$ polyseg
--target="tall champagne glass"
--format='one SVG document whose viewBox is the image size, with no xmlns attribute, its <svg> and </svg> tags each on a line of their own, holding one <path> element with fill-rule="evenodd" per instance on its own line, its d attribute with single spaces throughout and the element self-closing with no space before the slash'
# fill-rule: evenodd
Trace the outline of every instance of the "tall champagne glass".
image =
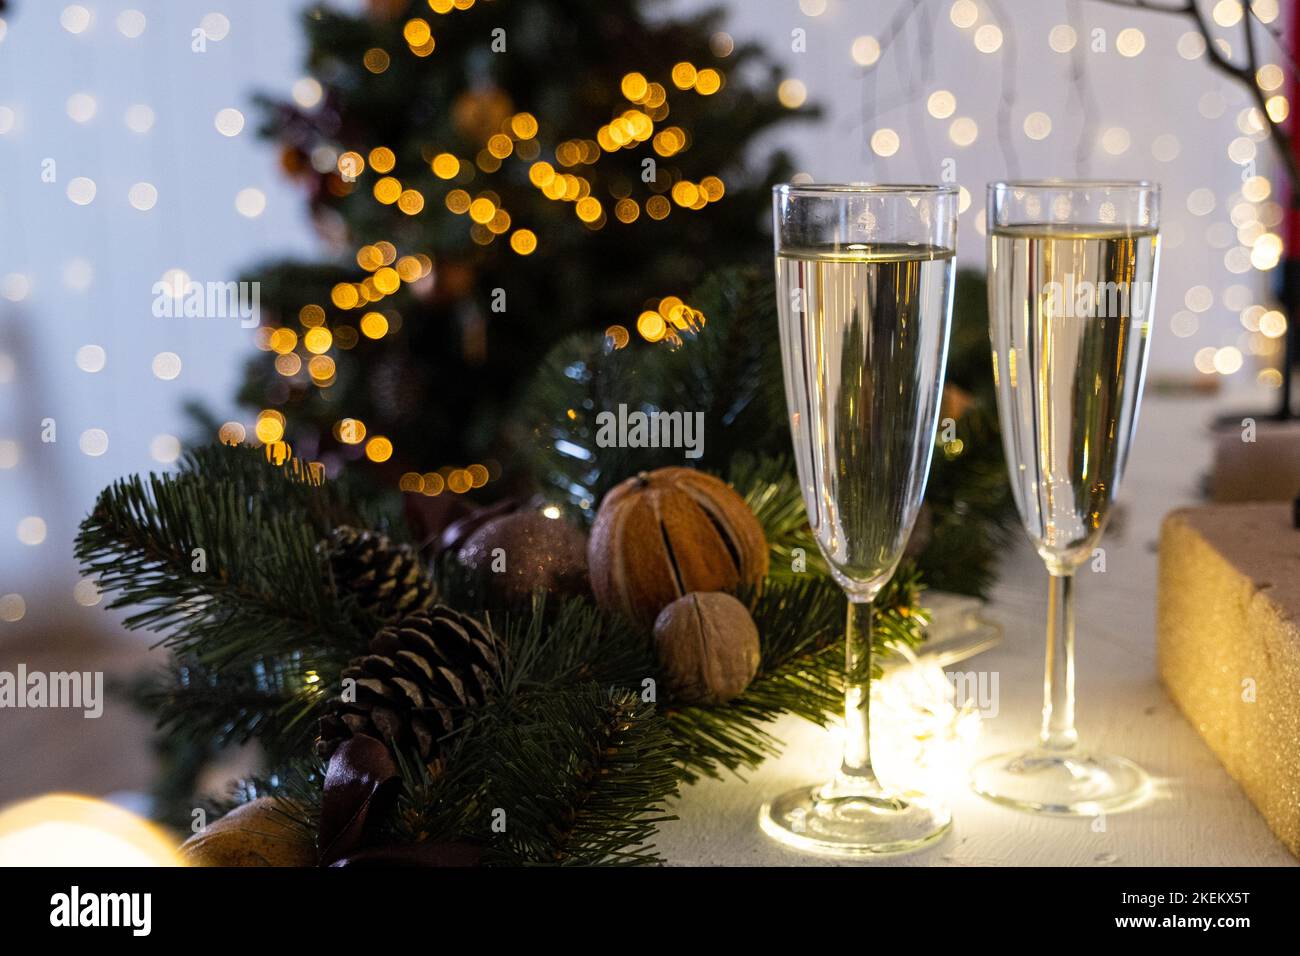
<svg viewBox="0 0 1300 956">
<path fill-rule="evenodd" d="M 763 806 L 759 821 L 768 835 L 804 850 L 850 856 L 904 852 L 940 839 L 951 823 L 947 809 L 924 798 L 910 799 L 882 785 L 872 770 L 869 735 L 872 601 L 895 571 L 916 518 L 926 484 L 934 444 L 950 322 L 958 196 L 954 188 L 938 186 L 782 185 L 774 190 L 776 272 L 782 358 L 793 445 L 805 507 L 820 550 L 849 599 L 846 646 L 846 738 L 841 768 L 832 780 L 782 794 Z"/>
<path fill-rule="evenodd" d="M 1081 748 L 1074 725 L 1075 572 L 1094 556 L 1115 499 L 1133 438 L 1144 381 L 1158 264 L 1159 187 L 1145 182 L 1072 182 L 993 183 L 989 188 L 988 237 L 991 340 L 1001 428 L 1012 488 L 1020 517 L 1049 574 L 1046 664 L 1042 726 L 1037 745 L 1023 752 L 989 758 L 974 768 L 973 789 L 990 799 L 1022 809 L 1048 813 L 1092 815 L 1133 805 L 1147 793 L 1147 774 L 1127 759 Z"/>
</svg>

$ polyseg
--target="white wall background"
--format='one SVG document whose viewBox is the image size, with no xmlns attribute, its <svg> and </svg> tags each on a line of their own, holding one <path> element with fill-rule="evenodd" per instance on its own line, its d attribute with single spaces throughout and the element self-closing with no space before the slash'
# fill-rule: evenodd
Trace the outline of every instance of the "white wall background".
<svg viewBox="0 0 1300 956">
<path fill-rule="evenodd" d="M 68 614 L 99 615 L 75 603 L 71 537 L 99 487 L 127 472 L 164 467 L 154 456 L 184 431 L 181 398 L 200 397 L 227 411 L 251 334 L 231 320 L 166 321 L 151 316 L 152 285 L 170 268 L 200 280 L 229 280 L 263 255 L 308 252 L 314 245 L 300 198 L 278 174 L 275 155 L 253 136 L 252 90 L 287 92 L 301 74 L 300 3 L 289 0 L 81 0 L 92 21 L 78 33 L 64 28 L 62 0 L 19 0 L 0 33 L 0 637 L 66 620 Z M 1240 313 L 1268 300 L 1269 274 L 1231 272 L 1224 259 L 1239 242 L 1230 219 L 1244 170 L 1227 155 L 1248 97 L 1200 59 L 1185 60 L 1176 49 L 1190 25 L 1183 18 L 1124 10 L 1092 0 L 978 0 L 970 27 L 954 25 L 951 0 L 927 0 L 869 70 L 853 61 L 857 37 L 886 38 L 896 17 L 912 0 L 734 0 L 727 29 L 739 40 L 757 39 L 770 48 L 827 114 L 821 124 L 801 124 L 779 136 L 815 180 L 934 181 L 948 159 L 972 198 L 961 229 L 959 257 L 967 265 L 983 264 L 983 240 L 977 232 L 986 181 L 1008 175 L 1152 178 L 1164 184 L 1164 250 L 1152 363 L 1156 373 L 1190 375 L 1198 349 L 1239 349 L 1247 359 L 1225 382 L 1236 391 L 1254 389 L 1258 369 Z M 200 54 L 191 50 L 192 30 L 212 11 L 227 17 L 230 31 Z M 253 219 L 236 212 L 235 195 L 250 186 L 266 194 L 266 210 Z M 1070 23 L 1082 45 L 1077 56 L 1051 50 L 1050 31 Z M 213 120 L 227 106 L 241 110 L 248 123 L 236 137 L 221 136 Z M 148 133 L 128 130 L 123 114 L 134 104 L 147 104 L 156 118 Z M 174 352 L 183 366 L 177 378 L 162 381 L 151 369 L 156 354 Z M 116 20 L 128 7 L 143 12 L 147 26 L 135 39 L 123 35 Z M 137 182 L 155 186 L 158 200 L 147 212 L 132 207 L 127 195 Z M 75 356 L 86 345 L 102 347 L 107 363 L 100 372 L 82 371 Z M 940 120 L 927 113 L 928 98 L 942 89 L 955 97 L 953 114 Z M 66 192 L 74 176 L 95 181 L 94 201 L 78 206 Z M 108 434 L 107 453 L 89 457 L 78 446 L 88 428 Z M 69 98 L 80 92 L 94 98 L 94 116 L 80 123 L 69 115 Z M 959 118 L 973 119 L 978 135 L 966 147 L 952 143 L 950 125 Z M 897 150 L 887 157 L 871 151 L 871 137 L 885 128 L 897 135 Z M 1143 49 L 1133 57 L 1117 52 L 1121 30 L 1140 29 Z M 1023 124 L 1032 112 L 1050 117 L 1051 134 L 1031 140 Z M 992 24 L 1002 32 L 994 52 L 977 50 L 978 30 Z M 692 11 L 713 5 L 699 0 L 669 0 L 663 10 Z M 998 134 L 999 105 L 1007 95 L 1009 149 Z M 58 442 L 40 443 L 39 421 L 57 421 Z M 1096 107 L 1095 125 L 1085 128 L 1080 92 Z M 1269 175 L 1273 161 L 1262 143 L 1257 171 Z M 53 159 L 56 181 L 42 182 L 43 162 Z M 27 610 L 17 623 L 2 620 L 13 615 L 20 594 Z M 1279 61 L 1271 43 L 1262 44 L 1269 61 Z M 1106 52 L 1089 49 L 1102 36 Z"/>
</svg>

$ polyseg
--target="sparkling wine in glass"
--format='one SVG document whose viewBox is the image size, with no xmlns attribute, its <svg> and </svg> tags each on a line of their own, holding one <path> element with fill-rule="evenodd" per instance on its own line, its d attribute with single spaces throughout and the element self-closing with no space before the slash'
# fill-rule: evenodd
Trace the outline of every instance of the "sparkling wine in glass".
<svg viewBox="0 0 1300 956">
<path fill-rule="evenodd" d="M 973 789 L 990 799 L 1022 809 L 1048 813 L 1090 815 L 1122 809 L 1140 801 L 1150 787 L 1145 772 L 1127 759 L 1080 747 L 1074 725 L 1075 573 L 1095 552 L 1104 531 L 1132 443 L 1144 381 L 1158 267 L 1158 187 L 1148 182 L 1051 182 L 993 183 L 989 188 L 988 221 L 990 332 L 1001 429 L 1013 493 L 1024 526 L 1050 575 L 1043 723 L 1037 745 L 1023 752 L 988 758 L 973 769 Z"/>
<path fill-rule="evenodd" d="M 946 357 L 952 299 L 957 200 L 957 189 L 939 186 L 781 185 L 774 190 L 776 271 L 781 350 L 792 439 L 804 504 L 821 552 L 849 600 L 846 645 L 846 741 L 840 770 L 830 781 L 811 784 L 778 796 L 763 806 L 759 821 L 767 834 L 799 849 L 844 856 L 905 852 L 938 840 L 950 826 L 949 810 L 933 801 L 905 796 L 881 784 L 872 771 L 869 734 L 872 601 L 897 568 L 923 497 L 933 450 Z"/>
</svg>

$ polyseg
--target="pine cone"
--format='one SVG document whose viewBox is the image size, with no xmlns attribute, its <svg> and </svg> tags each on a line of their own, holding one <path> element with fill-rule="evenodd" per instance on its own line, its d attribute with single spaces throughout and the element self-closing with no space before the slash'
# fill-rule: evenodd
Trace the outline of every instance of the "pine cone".
<svg viewBox="0 0 1300 956">
<path fill-rule="evenodd" d="M 370 654 L 352 660 L 341 676 L 355 680 L 356 701 L 336 700 L 332 712 L 321 720 L 317 751 L 327 759 L 342 741 L 358 733 L 384 740 L 396 752 L 415 752 L 429 765 L 441 759 L 441 740 L 464 724 L 467 711 L 485 703 L 500 672 L 498 649 L 492 634 L 481 622 L 441 605 L 416 613 L 380 630 L 370 642 Z"/>
<path fill-rule="evenodd" d="M 393 621 L 406 614 L 426 609 L 432 603 L 434 591 L 432 582 L 421 566 L 416 552 L 410 546 L 393 544 L 385 535 L 341 525 L 334 530 L 329 539 L 322 547 L 327 551 L 334 582 L 341 591 L 352 594 L 360 607 L 384 621 Z"/>
</svg>

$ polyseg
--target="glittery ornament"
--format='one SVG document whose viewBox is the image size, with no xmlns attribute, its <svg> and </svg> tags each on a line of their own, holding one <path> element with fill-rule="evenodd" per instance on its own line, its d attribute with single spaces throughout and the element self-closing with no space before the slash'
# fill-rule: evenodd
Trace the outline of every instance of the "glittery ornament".
<svg viewBox="0 0 1300 956">
<path fill-rule="evenodd" d="M 491 597 L 507 604 L 520 604 L 528 601 L 534 589 L 541 588 L 553 594 L 585 594 L 589 590 L 585 535 L 562 517 L 551 518 L 536 510 L 525 510 L 493 519 L 473 533 L 457 553 L 459 562 L 488 587 Z"/>
</svg>

